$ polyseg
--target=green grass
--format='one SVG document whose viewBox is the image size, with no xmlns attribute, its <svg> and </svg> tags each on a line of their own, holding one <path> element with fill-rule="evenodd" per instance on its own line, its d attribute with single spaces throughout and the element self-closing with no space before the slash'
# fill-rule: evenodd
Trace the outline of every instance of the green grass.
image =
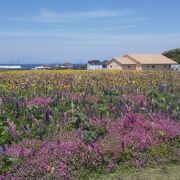
<svg viewBox="0 0 180 180">
<path fill-rule="evenodd" d="M 89 177 L 89 179 L 94 180 L 180 180 L 180 166 L 176 165 L 167 165 L 169 166 L 164 166 L 155 168 L 141 169 L 137 170 L 137 169 L 121 167 L 117 168 L 117 170 L 113 173 L 106 174 L 100 175 L 94 175 L 94 177 Z"/>
</svg>

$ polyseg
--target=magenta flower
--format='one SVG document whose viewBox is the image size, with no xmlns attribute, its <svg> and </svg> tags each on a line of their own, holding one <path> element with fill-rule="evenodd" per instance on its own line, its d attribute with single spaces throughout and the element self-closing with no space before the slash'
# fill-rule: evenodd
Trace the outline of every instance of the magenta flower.
<svg viewBox="0 0 180 180">
<path fill-rule="evenodd" d="M 32 154 L 33 154 L 35 149 L 37 148 L 35 147 L 41 144 L 41 142 L 40 141 L 32 140 L 23 140 L 23 141 L 17 144 L 14 144 L 7 148 L 5 152 L 5 154 L 10 156 L 14 158 L 20 158 L 18 157 L 22 158 L 27 157 Z"/>
<path fill-rule="evenodd" d="M 133 102 L 137 104 L 142 106 L 146 106 L 147 104 L 147 98 L 143 95 L 134 95 L 136 96 L 131 96 L 129 99 Z"/>
<path fill-rule="evenodd" d="M 53 101 L 51 100 L 53 99 L 49 98 L 36 97 L 26 102 L 26 105 L 29 106 L 45 106 L 51 103 Z"/>
</svg>

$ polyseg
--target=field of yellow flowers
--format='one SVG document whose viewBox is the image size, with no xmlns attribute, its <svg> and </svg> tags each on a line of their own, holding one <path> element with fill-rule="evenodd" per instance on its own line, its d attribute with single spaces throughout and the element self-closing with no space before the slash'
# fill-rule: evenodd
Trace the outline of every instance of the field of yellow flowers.
<svg viewBox="0 0 180 180">
<path fill-rule="evenodd" d="M 136 168 L 151 167 L 156 165 L 171 164 L 179 165 L 180 160 L 180 73 L 176 72 L 134 71 L 71 71 L 67 70 L 61 71 L 0 71 L 0 179 L 88 179 L 89 174 L 116 171 L 117 167 L 121 165 Z"/>
</svg>

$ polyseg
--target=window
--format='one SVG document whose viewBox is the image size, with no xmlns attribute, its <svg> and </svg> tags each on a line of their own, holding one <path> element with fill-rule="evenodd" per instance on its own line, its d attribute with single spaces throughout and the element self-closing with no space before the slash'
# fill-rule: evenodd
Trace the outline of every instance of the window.
<svg viewBox="0 0 180 180">
<path fill-rule="evenodd" d="M 130 68 L 130 66 L 127 67 Z"/>
<path fill-rule="evenodd" d="M 166 68 L 166 65 L 164 65 L 164 68 Z"/>
<path fill-rule="evenodd" d="M 110 65 L 110 68 L 112 68 L 112 65 Z"/>
<path fill-rule="evenodd" d="M 154 64 L 153 66 L 152 64 L 152 68 L 155 68 Z"/>
<path fill-rule="evenodd" d="M 146 67 L 149 68 L 149 66 Z"/>
<path fill-rule="evenodd" d="M 171 65 L 168 66 L 171 68 Z"/>
</svg>

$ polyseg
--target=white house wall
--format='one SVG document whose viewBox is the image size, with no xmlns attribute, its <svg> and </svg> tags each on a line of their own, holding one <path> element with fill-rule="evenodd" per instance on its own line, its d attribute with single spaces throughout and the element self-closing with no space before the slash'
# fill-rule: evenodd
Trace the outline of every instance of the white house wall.
<svg viewBox="0 0 180 180">
<path fill-rule="evenodd" d="M 103 69 L 102 65 L 89 65 L 88 63 L 87 68 L 87 70 L 102 70 Z"/>
<path fill-rule="evenodd" d="M 176 64 L 178 65 L 172 65 L 171 67 L 173 71 L 180 71 L 180 64 Z"/>
<path fill-rule="evenodd" d="M 107 69 L 110 70 L 122 70 L 122 66 L 118 64 L 117 63 L 112 61 L 109 65 L 108 63 Z"/>
</svg>

